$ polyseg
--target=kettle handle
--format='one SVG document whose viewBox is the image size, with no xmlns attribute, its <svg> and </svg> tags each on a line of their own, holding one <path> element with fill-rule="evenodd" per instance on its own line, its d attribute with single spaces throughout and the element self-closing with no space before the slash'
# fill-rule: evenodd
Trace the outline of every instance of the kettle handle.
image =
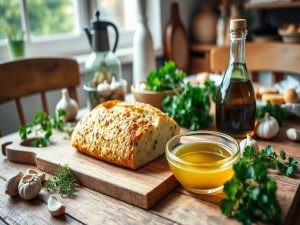
<svg viewBox="0 0 300 225">
<path fill-rule="evenodd" d="M 113 24 L 114 23 L 106 22 L 108 26 L 112 26 L 114 30 L 116 35 L 114 47 L 113 48 L 113 52 L 115 52 L 118 44 L 119 37 L 119 33 L 117 27 Z"/>
</svg>

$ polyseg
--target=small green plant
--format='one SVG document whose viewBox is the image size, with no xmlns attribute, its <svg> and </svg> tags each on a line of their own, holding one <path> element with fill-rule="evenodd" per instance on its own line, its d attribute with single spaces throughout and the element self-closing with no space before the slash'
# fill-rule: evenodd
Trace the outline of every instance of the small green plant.
<svg viewBox="0 0 300 225">
<path fill-rule="evenodd" d="M 186 76 L 184 72 L 180 70 L 175 67 L 175 63 L 173 61 L 169 61 L 164 63 L 164 65 L 157 70 L 156 71 L 152 71 L 148 74 L 146 82 L 146 86 L 147 90 L 154 91 L 160 91 L 176 89 L 182 83 L 185 76 Z"/>
<path fill-rule="evenodd" d="M 70 123 L 66 123 L 65 120 L 66 111 L 62 109 L 59 109 L 57 113 L 58 114 L 47 116 L 47 114 L 46 113 L 38 111 L 35 114 L 34 121 L 32 122 L 27 123 L 22 127 L 19 130 L 19 134 L 22 140 L 27 139 L 30 134 L 34 135 L 33 139 L 31 143 L 32 147 L 45 147 L 48 145 L 50 137 L 52 136 L 52 128 L 58 129 L 58 130 L 62 132 L 66 132 L 70 137 L 72 133 L 74 126 Z"/>
<path fill-rule="evenodd" d="M 71 174 L 71 170 L 68 165 L 64 165 L 64 166 L 59 165 L 57 173 L 57 175 L 45 181 L 45 187 L 46 191 L 53 192 L 58 191 L 59 194 L 63 197 L 72 197 L 74 196 L 76 180 Z"/>
<path fill-rule="evenodd" d="M 250 225 L 256 221 L 270 222 L 273 224 L 280 224 L 281 210 L 276 194 L 277 186 L 276 182 L 268 176 L 268 168 L 277 169 L 287 176 L 292 176 L 297 170 L 297 160 L 291 157 L 286 158 L 286 153 L 281 149 L 279 156 L 274 152 L 272 146 L 267 146 L 259 152 L 256 152 L 254 148 L 250 147 L 245 148 L 244 156 L 240 158 L 238 162 L 233 165 L 234 174 L 231 180 L 225 183 L 224 188 L 224 192 L 227 197 L 221 201 L 221 210 L 224 215 L 233 217 L 245 225 Z"/>
<path fill-rule="evenodd" d="M 163 110 L 166 114 L 173 118 L 178 124 L 191 130 L 196 130 L 205 128 L 209 127 L 212 121 L 212 117 L 209 115 L 211 104 L 211 97 L 215 102 L 216 92 L 216 87 L 212 81 L 206 81 L 203 87 L 194 87 L 189 83 L 185 83 L 182 92 L 172 96 L 166 96 L 162 102 Z"/>
<path fill-rule="evenodd" d="M 260 107 L 257 108 L 256 113 L 256 118 L 259 119 L 264 117 L 266 112 L 267 112 L 277 120 L 280 126 L 282 125 L 285 120 L 286 122 L 287 116 L 287 112 L 279 105 L 273 104 L 269 102 L 266 102 L 268 103 L 264 106 Z"/>
<path fill-rule="evenodd" d="M 13 41 L 17 41 L 24 40 L 24 33 L 20 27 L 14 25 L 10 25 L 2 23 L 0 24 L 1 32 L 3 33 L 4 37 L 8 39 L 9 40 Z"/>
</svg>

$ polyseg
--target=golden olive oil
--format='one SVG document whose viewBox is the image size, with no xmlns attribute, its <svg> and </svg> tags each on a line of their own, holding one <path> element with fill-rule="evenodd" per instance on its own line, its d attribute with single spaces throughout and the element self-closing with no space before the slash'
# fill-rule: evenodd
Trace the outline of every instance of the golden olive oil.
<svg viewBox="0 0 300 225">
<path fill-rule="evenodd" d="M 177 146 L 174 150 L 175 155 L 181 159 L 183 163 L 174 164 L 170 163 L 170 167 L 176 178 L 181 181 L 182 185 L 188 189 L 192 189 L 209 190 L 218 188 L 223 186 L 226 181 L 230 180 L 233 175 L 232 165 L 226 159 L 232 156 L 233 153 L 229 151 L 226 147 L 222 145 L 217 143 L 203 142 L 194 143 L 184 144 Z"/>
</svg>

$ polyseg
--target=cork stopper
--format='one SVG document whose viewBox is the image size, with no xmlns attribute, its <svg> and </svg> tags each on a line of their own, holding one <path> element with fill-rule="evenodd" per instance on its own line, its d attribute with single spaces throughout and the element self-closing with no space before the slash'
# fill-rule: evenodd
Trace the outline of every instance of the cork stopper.
<svg viewBox="0 0 300 225">
<path fill-rule="evenodd" d="M 230 21 L 230 30 L 246 30 L 247 26 L 247 22 L 246 19 L 233 19 L 231 20 Z"/>
</svg>

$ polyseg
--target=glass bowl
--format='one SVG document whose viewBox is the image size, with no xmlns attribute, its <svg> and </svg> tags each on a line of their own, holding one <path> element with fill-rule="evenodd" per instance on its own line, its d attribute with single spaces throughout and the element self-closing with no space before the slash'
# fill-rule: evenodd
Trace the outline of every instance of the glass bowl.
<svg viewBox="0 0 300 225">
<path fill-rule="evenodd" d="M 236 140 L 230 136 L 219 132 L 209 131 L 196 131 L 194 132 L 188 132 L 175 136 L 167 142 L 166 149 L 166 157 L 170 168 L 177 180 L 181 183 L 183 187 L 192 192 L 202 194 L 210 194 L 222 190 L 223 186 L 226 181 L 230 180 L 234 173 L 232 167 L 235 162 L 240 158 L 240 149 Z"/>
</svg>

